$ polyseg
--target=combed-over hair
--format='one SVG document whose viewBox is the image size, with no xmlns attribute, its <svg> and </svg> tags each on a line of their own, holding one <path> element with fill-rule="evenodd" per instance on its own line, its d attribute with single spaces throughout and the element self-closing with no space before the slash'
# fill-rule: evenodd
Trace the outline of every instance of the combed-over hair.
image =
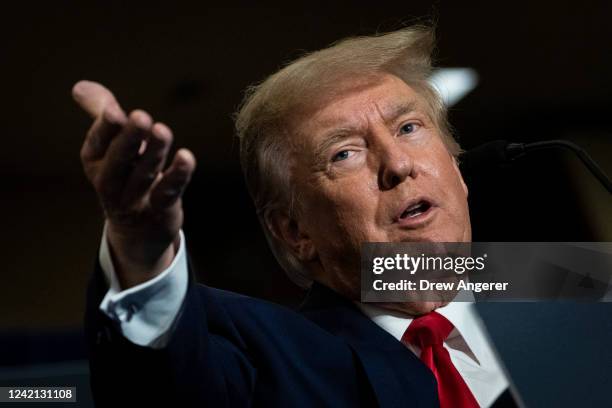
<svg viewBox="0 0 612 408">
<path fill-rule="evenodd" d="M 428 79 L 432 69 L 431 58 L 435 43 L 433 28 L 422 26 L 412 26 L 388 33 L 348 38 L 335 43 L 327 48 L 307 54 L 290 63 L 257 85 L 249 87 L 235 119 L 236 130 L 240 145 L 240 159 L 247 186 L 251 195 L 268 241 L 279 263 L 295 283 L 306 288 L 311 282 L 308 272 L 283 244 L 275 239 L 265 220 L 267 212 L 273 209 L 285 209 L 290 215 L 294 207 L 296 192 L 292 190 L 290 140 L 292 133 L 291 121 L 294 116 L 326 96 L 331 97 L 348 80 L 373 79 L 385 73 L 397 76 L 419 93 L 427 103 L 432 119 L 437 126 L 448 150 L 455 158 L 462 151 L 449 130 L 445 106 L 439 95 L 429 84 Z"/>
</svg>

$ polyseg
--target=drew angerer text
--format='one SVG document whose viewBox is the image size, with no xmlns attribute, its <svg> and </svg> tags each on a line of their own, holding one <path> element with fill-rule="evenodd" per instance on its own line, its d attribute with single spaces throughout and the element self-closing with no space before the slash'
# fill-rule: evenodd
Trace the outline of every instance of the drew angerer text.
<svg viewBox="0 0 612 408">
<path fill-rule="evenodd" d="M 376 291 L 414 291 L 418 290 L 425 291 L 450 291 L 469 290 L 478 293 L 484 291 L 503 291 L 507 290 L 508 282 L 470 282 L 461 279 L 455 282 L 433 282 L 421 278 L 418 282 L 406 280 L 401 280 L 398 282 L 385 282 L 381 280 L 374 280 L 372 288 Z"/>
</svg>

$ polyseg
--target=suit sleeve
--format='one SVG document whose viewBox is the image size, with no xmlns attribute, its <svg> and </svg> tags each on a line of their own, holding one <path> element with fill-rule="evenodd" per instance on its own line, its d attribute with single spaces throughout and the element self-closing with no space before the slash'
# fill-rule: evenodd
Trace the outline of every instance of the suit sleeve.
<svg viewBox="0 0 612 408">
<path fill-rule="evenodd" d="M 88 287 L 85 317 L 85 330 L 89 354 L 91 388 L 97 406 L 116 406 L 127 403 L 136 406 L 167 404 L 171 406 L 226 406 L 237 407 L 250 405 L 256 378 L 256 370 L 252 361 L 250 352 L 240 336 L 240 331 L 221 302 L 213 296 L 208 288 L 195 282 L 193 268 L 185 250 L 188 273 L 184 296 L 180 303 L 179 310 L 167 315 L 172 317 L 164 341 L 153 348 L 130 340 L 121 319 L 117 319 L 100 308 L 102 301 L 109 293 L 110 287 L 98 258 Z M 137 299 L 146 303 L 146 299 L 140 294 Z"/>
</svg>

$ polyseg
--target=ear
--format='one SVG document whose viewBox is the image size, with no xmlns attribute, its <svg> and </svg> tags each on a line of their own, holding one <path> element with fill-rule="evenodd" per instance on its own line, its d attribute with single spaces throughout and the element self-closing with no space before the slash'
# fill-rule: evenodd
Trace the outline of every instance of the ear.
<svg viewBox="0 0 612 408">
<path fill-rule="evenodd" d="M 296 258 L 303 262 L 310 261 L 316 257 L 316 250 L 312 241 L 308 235 L 304 232 L 299 223 L 295 218 L 289 216 L 286 211 L 280 210 L 272 209 L 264 212 L 264 219 L 266 226 L 275 238 L 287 247 Z"/>
<path fill-rule="evenodd" d="M 468 195 L 468 188 L 462 176 L 460 169 L 459 170 L 458 159 L 455 157 L 451 156 L 452 162 L 453 160 L 453 165 L 454 169 L 458 176 L 461 183 L 463 189 L 467 198 Z"/>
</svg>

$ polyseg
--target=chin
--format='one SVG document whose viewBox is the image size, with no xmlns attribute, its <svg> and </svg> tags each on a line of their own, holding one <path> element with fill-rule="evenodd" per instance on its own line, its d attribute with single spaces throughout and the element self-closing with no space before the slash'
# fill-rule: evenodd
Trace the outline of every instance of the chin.
<svg viewBox="0 0 612 408">
<path fill-rule="evenodd" d="M 408 231 L 404 230 L 394 237 L 395 239 L 388 240 L 388 242 L 471 242 L 471 227 L 469 223 L 464 223 L 458 224 L 448 223 L 446 224 L 441 224 L 433 225 L 428 228 L 409 230 Z"/>
</svg>

